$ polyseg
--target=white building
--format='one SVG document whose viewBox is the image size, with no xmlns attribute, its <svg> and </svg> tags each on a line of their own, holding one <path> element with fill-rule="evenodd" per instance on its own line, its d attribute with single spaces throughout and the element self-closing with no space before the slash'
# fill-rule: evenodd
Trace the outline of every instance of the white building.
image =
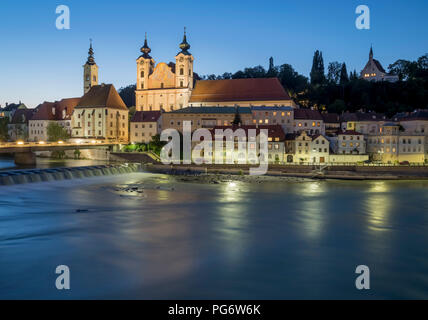
<svg viewBox="0 0 428 320">
<path fill-rule="evenodd" d="M 426 136 L 422 134 L 416 134 L 406 133 L 405 131 L 401 131 L 398 123 L 387 123 L 383 125 L 381 132 L 375 135 L 369 135 L 367 142 L 367 151 L 374 161 L 380 161 L 384 163 L 395 163 L 399 162 L 420 163 L 424 163 L 427 158 L 426 147 Z"/>
<path fill-rule="evenodd" d="M 37 107 L 32 117 L 29 121 L 28 127 L 29 141 L 48 141 L 49 139 L 47 129 L 50 123 L 56 123 L 62 126 L 71 136 L 71 117 L 74 109 L 81 98 L 71 98 L 69 99 L 64 99 L 60 101 L 52 102 L 45 102 Z"/>
<path fill-rule="evenodd" d="M 93 86 L 80 100 L 74 110 L 72 118 L 72 137 L 79 139 L 96 139 L 117 141 L 127 143 L 128 139 L 129 121 L 128 116 L 129 112 L 128 109 L 112 84 L 102 84 Z"/>
<path fill-rule="evenodd" d="M 134 115 L 130 121 L 130 143 L 147 143 L 151 142 L 153 137 L 161 133 L 161 126 L 162 116 L 161 111 L 137 111 Z"/>
<path fill-rule="evenodd" d="M 379 61 L 373 58 L 373 50 L 371 47 L 369 55 L 369 60 L 364 68 L 361 72 L 361 79 L 378 82 L 379 81 L 384 81 L 395 82 L 399 80 L 399 78 L 397 75 L 393 75 L 386 72 Z"/>
<path fill-rule="evenodd" d="M 319 134 L 311 136 L 306 131 L 302 131 L 295 139 L 295 149 L 294 163 L 310 163 L 317 164 L 329 162 L 330 144 L 329 140 L 323 135 Z"/>
</svg>

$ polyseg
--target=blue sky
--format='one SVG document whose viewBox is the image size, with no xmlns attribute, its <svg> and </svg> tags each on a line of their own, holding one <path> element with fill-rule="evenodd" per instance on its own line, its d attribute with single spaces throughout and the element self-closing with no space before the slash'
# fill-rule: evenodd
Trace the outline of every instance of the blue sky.
<svg viewBox="0 0 428 320">
<path fill-rule="evenodd" d="M 391 1 L 383 0 L 305 0 L 255 1 L 251 0 L 177 1 L 106 0 L 102 1 L 61 0 L 55 1 L 47 0 L 39 1 L 1 0 L 0 5 L 0 105 L 21 100 L 30 107 L 36 107 L 40 102 L 82 96 L 82 65 L 86 62 L 89 38 L 93 38 L 96 61 L 100 68 L 100 82 L 113 83 L 118 88 L 136 82 L 136 59 L 144 40 L 144 32 L 148 33 L 152 55 L 156 62 L 166 62 L 173 61 L 181 41 L 184 25 L 188 30 L 188 38 L 195 61 L 195 71 L 201 75 L 234 72 L 245 67 L 259 65 L 267 67 L 269 57 L 273 56 L 276 65 L 290 63 L 300 74 L 309 75 L 313 54 L 316 49 L 322 50 L 326 67 L 330 61 L 346 62 L 349 71 L 355 69 L 359 72 L 367 61 L 370 44 L 373 44 L 375 56 L 385 67 L 400 58 L 413 60 L 428 52 L 428 42 L 426 17 L 428 1 L 424 0 Z M 362 3 L 370 7 L 371 14 L 371 30 L 358 30 L 355 26 L 355 8 Z M 54 9 L 61 4 L 69 6 L 71 13 L 71 30 L 56 30 L 55 23 L 57 16 Z"/>
</svg>

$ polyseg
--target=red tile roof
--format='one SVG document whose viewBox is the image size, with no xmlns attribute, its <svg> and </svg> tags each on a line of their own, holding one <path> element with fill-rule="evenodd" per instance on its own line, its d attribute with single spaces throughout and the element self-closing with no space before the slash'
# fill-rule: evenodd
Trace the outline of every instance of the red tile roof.
<svg viewBox="0 0 428 320">
<path fill-rule="evenodd" d="M 307 109 L 301 108 L 303 109 L 295 109 L 294 112 L 294 119 L 299 120 L 323 120 L 323 118 L 320 112 L 316 110 Z"/>
<path fill-rule="evenodd" d="M 55 121 L 70 120 L 74 109 L 80 100 L 80 98 L 69 98 L 67 99 L 63 99 L 59 101 L 53 102 L 45 102 L 39 105 L 36 109 L 34 114 L 30 120 L 48 120 Z"/>
<path fill-rule="evenodd" d="M 136 111 L 131 120 L 131 122 L 157 122 L 161 115 L 161 112 L 159 111 Z"/>
<path fill-rule="evenodd" d="M 191 103 L 204 102 L 202 103 L 211 102 L 255 101 L 291 100 L 290 96 L 286 92 L 277 78 L 251 78 L 247 79 L 210 80 L 203 80 L 197 81 L 189 102 Z"/>
<path fill-rule="evenodd" d="M 341 135 L 361 135 L 363 134 L 352 130 L 345 130 L 347 131 L 342 131 L 337 134 Z"/>
<path fill-rule="evenodd" d="M 81 99 L 76 108 L 95 107 L 104 107 L 117 109 L 128 110 L 128 109 L 120 96 L 112 84 L 100 84 L 102 85 L 93 86 Z"/>
</svg>

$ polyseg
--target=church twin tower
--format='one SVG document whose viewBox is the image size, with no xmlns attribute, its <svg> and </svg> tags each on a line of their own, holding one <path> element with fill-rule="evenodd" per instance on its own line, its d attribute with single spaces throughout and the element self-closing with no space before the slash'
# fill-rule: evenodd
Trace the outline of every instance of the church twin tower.
<svg viewBox="0 0 428 320">
<path fill-rule="evenodd" d="M 175 58 L 175 63 L 170 62 L 169 64 L 161 62 L 156 65 L 154 60 L 150 55 L 152 49 L 148 46 L 147 35 L 146 35 L 143 47 L 141 49 L 142 54 L 137 60 L 136 104 L 136 111 L 156 111 L 160 110 L 167 111 L 172 111 L 186 107 L 188 103 L 193 89 L 194 81 L 193 63 L 194 59 L 192 55 L 189 51 L 190 45 L 187 41 L 186 29 L 185 29 L 183 40 L 179 46 L 180 50 Z M 94 57 L 94 53 L 91 42 L 88 54 L 88 59 L 84 67 L 84 95 L 94 86 L 98 84 L 98 67 L 95 62 Z"/>
<path fill-rule="evenodd" d="M 151 50 L 148 44 L 146 35 L 144 44 L 141 50 L 142 54 L 137 60 L 136 108 L 139 111 L 146 111 L 159 110 L 170 111 L 179 109 L 185 107 L 189 101 L 194 82 L 193 69 L 193 63 L 194 59 L 189 51 L 190 47 L 187 41 L 186 29 L 185 29 L 183 40 L 179 47 L 182 50 L 175 56 L 175 63 L 159 63 L 156 65 L 152 57 L 150 56 Z"/>
</svg>

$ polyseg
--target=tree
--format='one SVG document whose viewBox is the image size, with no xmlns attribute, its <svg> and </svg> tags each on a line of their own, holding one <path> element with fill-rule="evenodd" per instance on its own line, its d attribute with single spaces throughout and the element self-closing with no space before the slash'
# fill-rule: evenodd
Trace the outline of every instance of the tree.
<svg viewBox="0 0 428 320">
<path fill-rule="evenodd" d="M 70 137 L 70 135 L 65 128 L 64 128 L 60 125 L 54 122 L 50 122 L 47 128 L 47 130 L 48 140 L 54 142 L 64 140 L 68 140 Z"/>
<path fill-rule="evenodd" d="M 341 65 L 339 62 L 335 61 L 336 62 L 330 62 L 328 66 L 328 70 L 327 79 L 329 83 L 338 84 L 340 79 L 341 69 L 342 66 Z"/>
<path fill-rule="evenodd" d="M 353 72 L 351 71 L 349 78 L 350 81 L 353 81 L 358 79 L 358 76 L 356 71 L 355 68 Z"/>
<path fill-rule="evenodd" d="M 240 115 L 239 111 L 239 107 L 236 107 L 235 110 L 235 116 L 233 121 L 233 125 L 238 125 L 242 124 L 241 116 Z"/>
<path fill-rule="evenodd" d="M 389 65 L 389 71 L 390 73 L 398 76 L 400 80 L 404 80 L 408 78 L 410 76 L 411 62 L 407 60 L 401 59 L 400 59 L 395 62 L 394 63 Z"/>
<path fill-rule="evenodd" d="M 323 53 L 318 50 L 316 50 L 314 54 L 312 67 L 310 75 L 311 79 L 311 84 L 314 85 L 320 85 L 324 83 L 325 82 L 324 65 L 322 54 Z"/>
<path fill-rule="evenodd" d="M 339 99 L 337 99 L 330 105 L 329 105 L 327 109 L 329 113 L 336 113 L 340 114 L 345 111 L 347 110 L 346 105 L 344 101 Z"/>
<path fill-rule="evenodd" d="M 340 78 L 340 84 L 343 85 L 344 85 L 349 82 L 348 74 L 347 70 L 346 65 L 344 62 L 341 67 Z"/>
<path fill-rule="evenodd" d="M 296 96 L 300 93 L 304 92 L 308 86 L 308 79 L 302 75 L 298 74 L 290 64 L 284 64 L 279 67 L 278 76 L 278 78 L 284 88 L 288 89 L 292 96 Z"/>
<path fill-rule="evenodd" d="M 132 85 L 128 85 L 130 86 L 120 88 L 118 93 L 128 108 L 136 105 L 135 95 L 136 85 L 134 84 Z"/>
<path fill-rule="evenodd" d="M 269 60 L 269 68 L 267 72 L 266 77 L 270 77 L 269 78 L 273 77 L 277 77 L 278 75 L 278 68 L 274 66 L 274 61 L 272 56 Z"/>
<path fill-rule="evenodd" d="M 9 139 L 8 132 L 8 128 L 9 118 L 7 117 L 3 118 L 0 118 L 0 141 L 4 142 L 8 140 Z"/>
</svg>

